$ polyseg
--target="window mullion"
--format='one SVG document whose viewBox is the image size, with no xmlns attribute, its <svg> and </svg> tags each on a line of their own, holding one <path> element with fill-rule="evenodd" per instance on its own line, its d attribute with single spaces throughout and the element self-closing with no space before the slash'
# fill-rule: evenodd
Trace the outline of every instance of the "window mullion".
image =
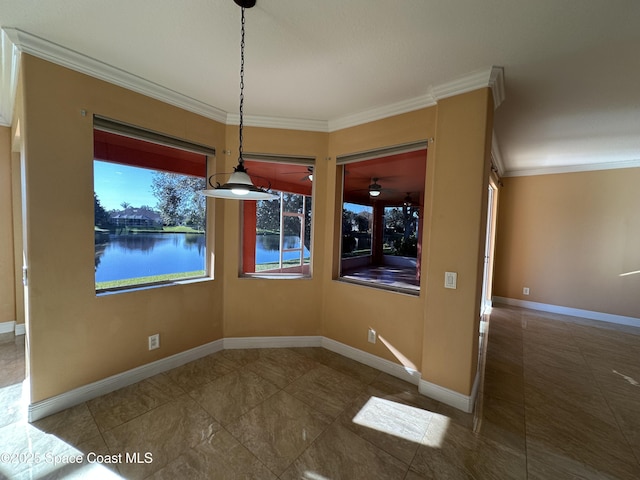
<svg viewBox="0 0 640 480">
<path fill-rule="evenodd" d="M 281 272 L 283 267 L 284 245 L 284 193 L 280 191 L 280 235 L 279 239 L 280 243 L 279 254 L 279 269 Z"/>
</svg>

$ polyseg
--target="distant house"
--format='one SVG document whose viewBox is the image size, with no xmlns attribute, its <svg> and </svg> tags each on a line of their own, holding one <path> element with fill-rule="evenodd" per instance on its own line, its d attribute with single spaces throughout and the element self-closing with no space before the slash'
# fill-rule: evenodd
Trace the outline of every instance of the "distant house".
<svg viewBox="0 0 640 480">
<path fill-rule="evenodd" d="M 162 227 L 162 219 L 159 213 L 146 208 L 139 208 L 129 207 L 120 211 L 115 211 L 110 213 L 111 223 L 116 226 L 123 227 Z"/>
</svg>

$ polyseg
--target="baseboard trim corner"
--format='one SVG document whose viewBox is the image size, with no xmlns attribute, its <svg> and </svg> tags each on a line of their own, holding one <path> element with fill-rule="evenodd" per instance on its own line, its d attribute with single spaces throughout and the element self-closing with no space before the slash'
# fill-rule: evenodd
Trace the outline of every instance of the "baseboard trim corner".
<svg viewBox="0 0 640 480">
<path fill-rule="evenodd" d="M 15 321 L 10 321 L 6 322 L 0 322 L 0 334 L 11 333 L 13 333 L 15 329 L 16 323 Z"/>
<path fill-rule="evenodd" d="M 0 334 L 12 333 L 16 336 L 23 335 L 26 333 L 25 323 L 18 323 L 14 321 L 9 321 L 7 322 L 0 322 Z"/>
<path fill-rule="evenodd" d="M 150 377 L 223 349 L 223 341 L 220 339 L 170 356 L 129 370 L 40 401 L 28 405 L 28 421 L 32 422 L 97 397 L 138 382 Z"/>
<path fill-rule="evenodd" d="M 418 386 L 419 388 L 419 392 L 424 395 L 467 413 L 472 413 L 474 408 L 476 398 L 479 386 L 480 375 L 478 373 L 475 378 L 471 394 L 467 396 L 458 392 L 446 388 L 421 379 Z"/>
<path fill-rule="evenodd" d="M 272 336 L 270 337 L 232 337 L 224 338 L 223 343 L 224 349 L 242 349 L 265 348 L 286 348 L 321 347 L 322 336 Z"/>
</svg>

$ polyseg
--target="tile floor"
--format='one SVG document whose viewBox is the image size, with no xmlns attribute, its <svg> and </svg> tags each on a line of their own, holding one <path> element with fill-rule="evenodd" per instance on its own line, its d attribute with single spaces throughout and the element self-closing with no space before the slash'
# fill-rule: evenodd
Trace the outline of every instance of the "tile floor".
<svg viewBox="0 0 640 480">
<path fill-rule="evenodd" d="M 321 348 L 249 350 L 228 350 L 201 359 L 30 424 L 26 423 L 20 400 L 24 367 L 23 338 L 0 337 L 0 453 L 16 453 L 0 459 L 0 478 L 22 478 L 281 479 L 332 480 L 351 479 L 636 479 L 640 478 L 640 329 L 508 307 L 495 308 L 489 317 L 485 373 L 475 414 L 466 414 L 417 394 L 417 387 Z M 69 463 L 79 455 L 82 464 Z"/>
</svg>

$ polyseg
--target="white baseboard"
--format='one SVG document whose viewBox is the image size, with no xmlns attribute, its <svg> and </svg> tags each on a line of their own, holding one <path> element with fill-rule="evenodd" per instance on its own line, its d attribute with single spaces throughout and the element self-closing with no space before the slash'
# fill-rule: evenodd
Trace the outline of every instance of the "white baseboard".
<svg viewBox="0 0 640 480">
<path fill-rule="evenodd" d="M 10 321 L 8 322 L 0 322 L 0 334 L 10 333 L 14 333 L 16 323 L 14 321 Z"/>
<path fill-rule="evenodd" d="M 0 334 L 10 333 L 14 333 L 15 336 L 22 335 L 26 334 L 25 323 L 19 324 L 14 321 L 10 321 L 8 322 L 0 322 Z"/>
<path fill-rule="evenodd" d="M 419 386 L 419 391 L 423 394 L 466 412 L 472 411 L 478 384 L 478 376 L 474 384 L 471 396 L 466 396 L 420 379 L 420 372 L 328 338 L 320 336 L 283 336 L 281 337 L 234 337 L 221 339 L 115 375 L 29 405 L 28 410 L 28 421 L 32 422 L 89 400 L 143 380 L 147 378 L 224 349 L 308 347 L 322 347 L 411 383 Z"/>
<path fill-rule="evenodd" d="M 194 348 L 109 377 L 38 402 L 33 403 L 28 406 L 28 421 L 32 422 L 89 400 L 143 380 L 150 377 L 223 349 L 223 340 L 221 339 Z"/>
<path fill-rule="evenodd" d="M 384 372 L 413 384 L 417 386 L 420 379 L 420 373 L 416 370 L 409 368 L 355 348 L 329 338 L 323 337 L 321 346 L 329 350 Z"/>
<path fill-rule="evenodd" d="M 319 336 L 276 336 L 272 337 L 231 337 L 223 339 L 224 349 L 242 349 L 265 348 L 271 348 L 320 347 L 323 337 Z"/>
<path fill-rule="evenodd" d="M 282 348 L 322 347 L 404 380 L 417 385 L 421 375 L 417 370 L 411 369 L 331 339 L 320 336 L 276 336 L 274 337 L 231 337 L 223 339 L 224 349 Z"/>
<path fill-rule="evenodd" d="M 467 413 L 473 412 L 479 386 L 480 378 L 480 372 L 477 372 L 472 389 L 471 394 L 468 396 L 421 379 L 419 382 L 419 392 L 424 395 L 463 411 Z"/>
<path fill-rule="evenodd" d="M 617 324 L 640 327 L 640 318 L 630 317 L 580 309 L 541 303 L 503 297 L 493 296 L 493 302 L 496 303 L 552 313 L 560 314 Z"/>
</svg>

